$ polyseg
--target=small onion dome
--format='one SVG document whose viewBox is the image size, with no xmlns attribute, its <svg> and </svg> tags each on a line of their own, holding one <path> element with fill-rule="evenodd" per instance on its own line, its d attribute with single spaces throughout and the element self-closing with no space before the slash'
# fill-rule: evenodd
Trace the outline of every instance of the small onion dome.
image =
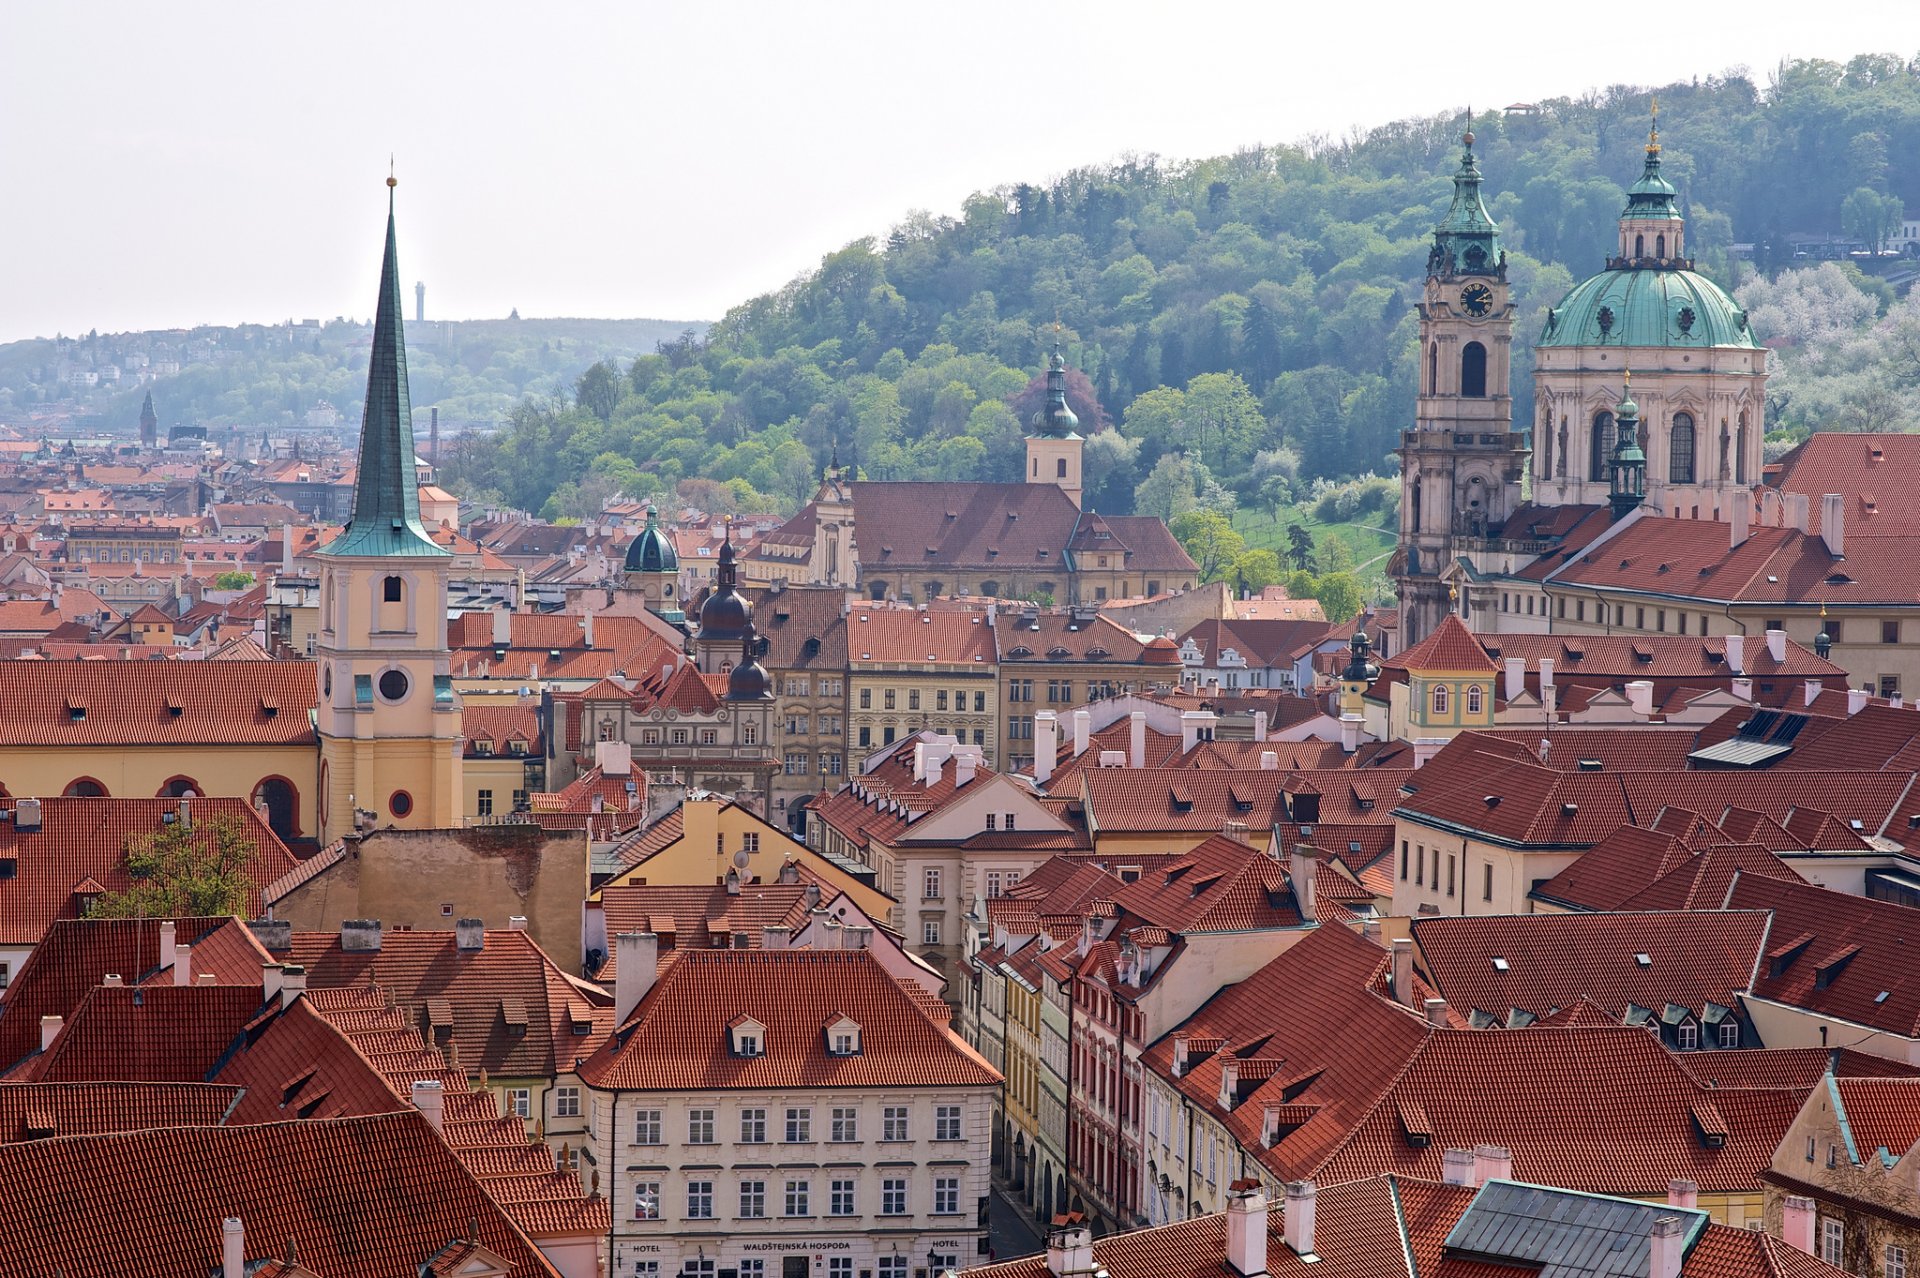
<svg viewBox="0 0 1920 1278">
<path fill-rule="evenodd" d="M 752 626 L 752 605 L 730 582 L 715 589 L 701 605 L 698 618 L 700 639 L 704 641 L 737 640 L 748 634 Z"/>
<path fill-rule="evenodd" d="M 726 701 L 750 701 L 771 699 L 772 695 L 770 675 L 753 654 L 752 645 L 743 644 L 746 654 L 730 673 Z"/>
<path fill-rule="evenodd" d="M 649 506 L 646 526 L 627 548 L 624 564 L 626 572 L 666 573 L 678 571 L 677 555 L 670 540 L 660 528 L 656 510 Z"/>
<path fill-rule="evenodd" d="M 1178 645 L 1171 639 L 1165 636 L 1158 636 L 1149 641 L 1145 646 L 1142 657 L 1142 664 L 1170 666 L 1178 667 L 1182 664 Z"/>
<path fill-rule="evenodd" d="M 1057 349 L 1049 361 L 1046 383 L 1046 398 L 1041 408 L 1033 416 L 1031 424 L 1038 433 L 1049 437 L 1066 438 L 1076 433 L 1080 421 L 1067 404 L 1065 389 L 1065 360 Z"/>
</svg>

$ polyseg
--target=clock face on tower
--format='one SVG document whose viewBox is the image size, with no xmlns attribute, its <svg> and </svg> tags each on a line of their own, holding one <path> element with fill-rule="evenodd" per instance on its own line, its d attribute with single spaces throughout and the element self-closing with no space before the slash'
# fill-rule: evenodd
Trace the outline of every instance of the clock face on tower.
<svg viewBox="0 0 1920 1278">
<path fill-rule="evenodd" d="M 1495 295 L 1487 285 L 1480 283 L 1469 284 L 1462 292 L 1461 298 L 1462 305 L 1467 314 L 1475 318 L 1486 317 L 1491 311 Z"/>
</svg>

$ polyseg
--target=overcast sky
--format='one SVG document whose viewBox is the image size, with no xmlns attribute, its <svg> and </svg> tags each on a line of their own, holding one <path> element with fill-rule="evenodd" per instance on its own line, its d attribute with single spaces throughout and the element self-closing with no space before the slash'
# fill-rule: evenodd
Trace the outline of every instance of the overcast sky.
<svg viewBox="0 0 1920 1278">
<path fill-rule="evenodd" d="M 585 316 L 705 319 L 789 279 L 850 239 L 883 232 L 909 209 L 954 213 L 968 193 L 1138 152 L 1190 158 L 1449 110 L 1569 94 L 1613 83 L 1653 84 L 1747 65 L 1759 79 L 1783 57 L 1920 52 L 1920 2 L 1855 0 L 1830 12 L 1777 0 L 1626 6 L 1265 0 L 1232 6 L 1186 2 L 718 3 L 232 3 L 0 0 L 0 338 L 370 313 L 390 151 L 398 157 L 401 268 L 408 283 L 425 280 L 430 317 Z"/>
</svg>

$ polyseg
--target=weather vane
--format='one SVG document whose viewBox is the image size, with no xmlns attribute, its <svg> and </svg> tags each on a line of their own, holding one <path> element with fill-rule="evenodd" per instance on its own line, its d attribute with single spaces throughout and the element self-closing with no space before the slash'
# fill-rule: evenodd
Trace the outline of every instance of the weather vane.
<svg viewBox="0 0 1920 1278">
<path fill-rule="evenodd" d="M 390 189 L 397 187 L 397 179 L 394 172 L 394 156 L 390 152 L 390 169 L 389 176 L 386 183 Z"/>
<path fill-rule="evenodd" d="M 1651 98 L 1651 121 L 1649 141 L 1647 148 L 1649 154 L 1657 154 L 1660 150 L 1658 127 L 1658 105 L 1657 94 Z"/>
</svg>

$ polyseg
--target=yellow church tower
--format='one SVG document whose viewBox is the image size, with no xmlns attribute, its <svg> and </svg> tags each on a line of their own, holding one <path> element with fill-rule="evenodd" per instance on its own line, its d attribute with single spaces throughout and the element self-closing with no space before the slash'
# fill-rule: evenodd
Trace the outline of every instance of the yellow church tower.
<svg viewBox="0 0 1920 1278">
<path fill-rule="evenodd" d="M 1078 508 L 1082 505 L 1082 460 L 1084 441 L 1077 431 L 1078 419 L 1068 406 L 1065 389 L 1065 360 L 1056 346 L 1048 365 L 1046 401 L 1032 419 L 1033 433 L 1026 438 L 1028 468 L 1027 483 L 1051 484 L 1061 488 Z"/>
<path fill-rule="evenodd" d="M 323 844 L 363 827 L 446 828 L 458 826 L 461 812 L 461 706 L 452 686 L 446 621 L 451 552 L 434 543 L 421 522 L 402 321 L 402 302 L 390 179 L 388 224 L 370 361 L 352 517 L 338 537 L 315 552 L 321 564 L 321 619 L 316 651 L 322 685 L 317 717 L 320 741 L 319 824 Z"/>
</svg>

